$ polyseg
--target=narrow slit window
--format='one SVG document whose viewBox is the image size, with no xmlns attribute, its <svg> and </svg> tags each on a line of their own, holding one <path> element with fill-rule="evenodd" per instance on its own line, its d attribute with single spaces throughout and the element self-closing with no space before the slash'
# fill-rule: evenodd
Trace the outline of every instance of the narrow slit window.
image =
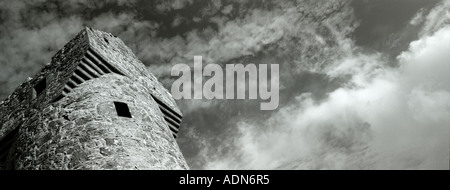
<svg viewBox="0 0 450 190">
<path fill-rule="evenodd" d="M 118 116 L 132 118 L 129 108 L 127 104 L 122 102 L 118 102 L 114 101 L 114 103 L 116 110 Z"/>
<path fill-rule="evenodd" d="M 34 88 L 36 95 L 37 96 L 38 96 L 45 90 L 46 86 L 46 78 L 43 78 L 42 80 L 37 83 L 34 87 Z"/>
<path fill-rule="evenodd" d="M 16 127 L 16 128 L 0 140 L 0 169 L 5 170 L 12 169 L 10 165 L 5 162 L 7 162 L 7 158 L 13 143 L 16 141 L 19 127 Z"/>
</svg>

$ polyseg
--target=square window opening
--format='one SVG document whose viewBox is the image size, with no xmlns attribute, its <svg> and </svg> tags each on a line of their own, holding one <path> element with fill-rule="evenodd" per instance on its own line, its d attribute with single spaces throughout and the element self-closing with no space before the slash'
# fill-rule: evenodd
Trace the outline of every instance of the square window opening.
<svg viewBox="0 0 450 190">
<path fill-rule="evenodd" d="M 114 103 L 116 110 L 118 116 L 132 118 L 129 108 L 127 104 L 122 102 L 118 102 L 114 101 Z"/>
</svg>

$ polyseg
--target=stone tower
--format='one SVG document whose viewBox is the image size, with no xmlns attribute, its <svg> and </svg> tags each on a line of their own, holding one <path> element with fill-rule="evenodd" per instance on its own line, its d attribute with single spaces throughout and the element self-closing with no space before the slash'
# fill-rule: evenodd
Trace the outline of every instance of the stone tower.
<svg viewBox="0 0 450 190">
<path fill-rule="evenodd" d="M 181 121 L 182 115 L 170 94 L 145 67 L 122 41 L 113 35 L 86 27 L 53 57 L 51 63 L 44 67 L 38 75 L 19 86 L 7 99 L 0 104 L 0 169 L 189 169 L 175 140 Z"/>
</svg>

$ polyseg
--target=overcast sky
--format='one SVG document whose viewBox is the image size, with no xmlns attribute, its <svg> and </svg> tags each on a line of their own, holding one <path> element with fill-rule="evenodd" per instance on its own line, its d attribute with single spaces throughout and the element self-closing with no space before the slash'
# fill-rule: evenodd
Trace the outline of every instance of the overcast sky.
<svg viewBox="0 0 450 190">
<path fill-rule="evenodd" d="M 256 1 L 226 0 L 174 0 L 160 1 L 118 0 L 96 1 L 68 0 L 54 1 L 32 0 L 14 1 L 0 0 L 0 99 L 4 99 L 28 77 L 36 74 L 64 44 L 76 35 L 85 25 L 112 33 L 122 39 L 168 90 L 176 77 L 169 76 L 172 66 L 179 63 L 193 64 L 194 55 L 203 56 L 203 64 L 214 63 L 223 65 L 232 63 L 280 64 L 280 104 L 277 110 L 269 111 L 259 111 L 260 100 L 176 100 L 184 115 L 177 141 L 191 169 L 449 169 L 450 123 L 450 54 L 450 2 L 433 0 L 357 0 L 353 1 L 279 0 Z"/>
</svg>

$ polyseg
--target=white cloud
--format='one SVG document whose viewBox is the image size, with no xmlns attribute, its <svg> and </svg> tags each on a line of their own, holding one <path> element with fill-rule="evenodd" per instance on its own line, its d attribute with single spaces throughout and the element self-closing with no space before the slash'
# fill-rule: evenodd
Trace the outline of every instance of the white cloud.
<svg viewBox="0 0 450 190">
<path fill-rule="evenodd" d="M 429 35 L 432 34 L 444 26 L 450 24 L 450 1 L 448 0 L 443 0 L 436 5 L 425 18 L 425 23 L 420 33 L 421 36 L 425 35 Z"/>
<path fill-rule="evenodd" d="M 229 14 L 230 14 L 233 9 L 233 5 L 231 4 L 229 5 L 228 5 L 224 7 L 223 8 L 221 12 L 226 15 Z"/>
<path fill-rule="evenodd" d="M 448 54 L 450 47 L 450 26 L 446 26 L 435 33 L 431 36 L 425 36 L 418 40 L 411 43 L 408 51 L 403 53 L 398 57 L 401 64 L 402 70 L 408 74 L 407 78 L 412 85 L 419 85 L 428 88 L 430 90 L 439 89 L 450 90 L 450 75 L 448 75 L 448 71 L 450 71 L 450 66 L 449 62 L 450 58 Z"/>
<path fill-rule="evenodd" d="M 414 26 L 417 25 L 421 24 L 424 20 L 425 9 L 423 8 L 419 10 L 414 17 L 410 20 L 409 24 Z"/>
<path fill-rule="evenodd" d="M 352 78 L 348 84 L 330 93 L 328 99 L 316 103 L 308 93 L 296 97 L 296 103 L 283 108 L 263 122 L 247 121 L 237 123 L 239 131 L 231 146 L 236 150 L 223 158 L 209 159 L 206 168 L 213 169 L 272 169 L 276 168 L 299 169 L 449 169 L 450 123 L 450 78 L 448 74 L 450 63 L 450 46 L 450 27 L 443 27 L 436 32 L 411 43 L 410 48 L 399 56 L 401 68 L 392 68 L 384 66 L 383 59 L 378 55 L 353 54 L 339 61 L 328 73 L 333 77 L 349 74 Z"/>
</svg>

